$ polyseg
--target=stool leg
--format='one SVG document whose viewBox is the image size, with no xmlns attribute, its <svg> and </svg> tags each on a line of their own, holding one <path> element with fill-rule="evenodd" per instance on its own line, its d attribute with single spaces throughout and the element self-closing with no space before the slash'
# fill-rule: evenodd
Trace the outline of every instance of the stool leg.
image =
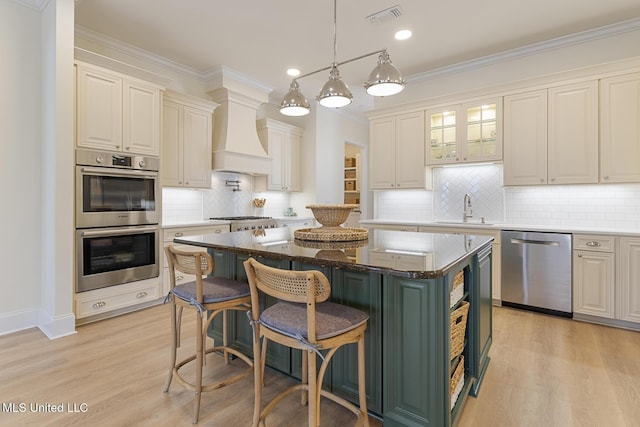
<svg viewBox="0 0 640 427">
<path fill-rule="evenodd" d="M 319 393 L 317 381 L 316 358 L 316 353 L 308 351 L 302 351 L 307 354 L 308 366 L 308 385 L 309 389 L 308 398 L 308 425 L 311 427 L 315 427 L 319 425 L 318 408 L 318 398 L 317 394 Z"/>
<path fill-rule="evenodd" d="M 196 347 L 196 366 L 195 389 L 195 399 L 194 406 L 193 425 L 198 422 L 202 388 L 202 375 L 204 358 L 203 353 L 203 332 L 202 330 L 203 326 L 202 317 L 198 314 L 196 314 L 197 321 L 196 322 L 196 338 L 197 342 Z"/>
<path fill-rule="evenodd" d="M 360 408 L 363 414 L 362 415 L 364 418 L 364 426 L 369 427 L 369 420 L 366 402 L 366 395 L 365 372 L 365 350 L 364 333 L 360 338 L 358 342 L 358 366 L 359 398 Z"/>
<path fill-rule="evenodd" d="M 224 349 L 223 351 L 225 364 L 227 365 L 230 363 L 229 358 L 229 353 L 225 350 L 228 346 L 228 336 L 227 332 L 228 326 L 228 310 L 224 309 L 222 315 L 223 313 L 223 343 Z"/>
<path fill-rule="evenodd" d="M 308 356 L 308 352 L 305 350 L 301 351 L 302 354 L 301 359 L 302 357 L 301 368 L 302 372 L 301 373 L 301 384 L 309 384 Z M 309 390 L 301 390 L 301 402 L 302 406 L 307 405 L 309 396 Z"/>
<path fill-rule="evenodd" d="M 262 410 L 262 404 L 261 400 L 263 387 L 264 375 L 264 364 L 262 360 L 262 354 L 259 335 L 259 324 L 255 324 L 254 327 L 253 339 L 254 375 L 254 411 L 252 423 L 252 427 L 258 427 Z"/>
<path fill-rule="evenodd" d="M 176 313 L 176 305 L 172 298 L 171 305 L 171 353 L 170 357 L 171 361 L 169 375 L 163 389 L 164 393 L 168 392 L 170 385 L 172 381 L 174 368 L 175 368 L 177 352 L 178 335 Z"/>
</svg>

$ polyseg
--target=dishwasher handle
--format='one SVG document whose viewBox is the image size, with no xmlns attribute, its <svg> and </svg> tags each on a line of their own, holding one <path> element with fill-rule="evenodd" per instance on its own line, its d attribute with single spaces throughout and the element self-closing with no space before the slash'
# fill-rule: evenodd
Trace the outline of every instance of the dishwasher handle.
<svg viewBox="0 0 640 427">
<path fill-rule="evenodd" d="M 532 244 L 548 246 L 559 246 L 559 242 L 555 241 L 551 241 L 537 240 L 527 239 L 511 238 L 511 243 L 518 244 Z"/>
</svg>

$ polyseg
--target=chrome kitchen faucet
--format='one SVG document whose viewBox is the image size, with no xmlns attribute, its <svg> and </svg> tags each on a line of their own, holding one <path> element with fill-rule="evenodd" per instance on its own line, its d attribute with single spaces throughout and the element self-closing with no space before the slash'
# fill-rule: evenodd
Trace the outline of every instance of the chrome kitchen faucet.
<svg viewBox="0 0 640 427">
<path fill-rule="evenodd" d="M 463 222 L 467 222 L 468 220 L 469 219 L 473 217 L 473 215 L 471 197 L 467 192 L 464 196 L 463 205 Z"/>
</svg>

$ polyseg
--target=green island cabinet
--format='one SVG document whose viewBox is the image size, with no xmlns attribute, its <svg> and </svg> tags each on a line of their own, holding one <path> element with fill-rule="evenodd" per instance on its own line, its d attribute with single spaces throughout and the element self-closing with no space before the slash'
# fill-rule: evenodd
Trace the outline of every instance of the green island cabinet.
<svg viewBox="0 0 640 427">
<path fill-rule="evenodd" d="M 243 262 L 250 257 L 273 267 L 296 270 L 319 269 L 331 280 L 331 300 L 361 309 L 369 314 L 366 336 L 366 384 L 369 413 L 383 420 L 385 426 L 452 426 L 456 424 L 468 396 L 477 396 L 490 359 L 488 355 L 492 339 L 491 264 L 491 237 L 433 233 L 370 230 L 369 239 L 357 248 L 315 249 L 300 245 L 294 238 L 294 230 L 284 229 L 268 229 L 258 237 L 249 231 L 179 238 L 175 242 L 208 248 L 214 259 L 214 275 L 247 281 Z M 355 346 L 343 346 L 335 356 L 324 379 L 323 387 L 357 404 L 357 350 Z M 464 384 L 455 404 L 451 405 L 450 384 L 452 375 L 460 356 L 450 360 L 450 332 L 451 314 L 465 300 L 469 305 L 464 345 Z M 301 375 L 301 353 L 270 341 L 267 350 L 267 366 L 298 379 Z M 252 331 L 245 312 L 231 312 L 228 321 L 229 340 L 234 347 L 251 356 Z M 462 299 L 453 305 L 450 300 L 456 274 L 462 271 L 464 275 Z M 215 340 L 222 340 L 222 319 L 218 318 L 210 326 L 209 335 Z M 275 300 L 263 298 L 261 304 L 273 304 Z M 403 245 L 404 251 L 393 245 Z M 412 255 L 394 255 L 407 252 Z"/>
</svg>

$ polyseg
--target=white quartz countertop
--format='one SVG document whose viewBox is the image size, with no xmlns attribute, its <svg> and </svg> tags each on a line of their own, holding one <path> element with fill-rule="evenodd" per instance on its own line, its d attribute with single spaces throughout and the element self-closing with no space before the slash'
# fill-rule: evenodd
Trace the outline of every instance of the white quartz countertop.
<svg viewBox="0 0 640 427">
<path fill-rule="evenodd" d="M 555 226 L 551 225 L 527 224 L 498 223 L 490 222 L 483 224 L 478 221 L 466 222 L 468 223 L 443 220 L 428 220 L 424 221 L 371 219 L 372 220 L 360 220 L 361 226 L 392 225 L 443 228 L 477 229 L 493 231 L 509 230 L 547 232 L 579 234 L 611 235 L 640 237 L 640 231 L 625 229 L 619 229 L 607 227 L 588 227 L 564 225 Z"/>
</svg>

